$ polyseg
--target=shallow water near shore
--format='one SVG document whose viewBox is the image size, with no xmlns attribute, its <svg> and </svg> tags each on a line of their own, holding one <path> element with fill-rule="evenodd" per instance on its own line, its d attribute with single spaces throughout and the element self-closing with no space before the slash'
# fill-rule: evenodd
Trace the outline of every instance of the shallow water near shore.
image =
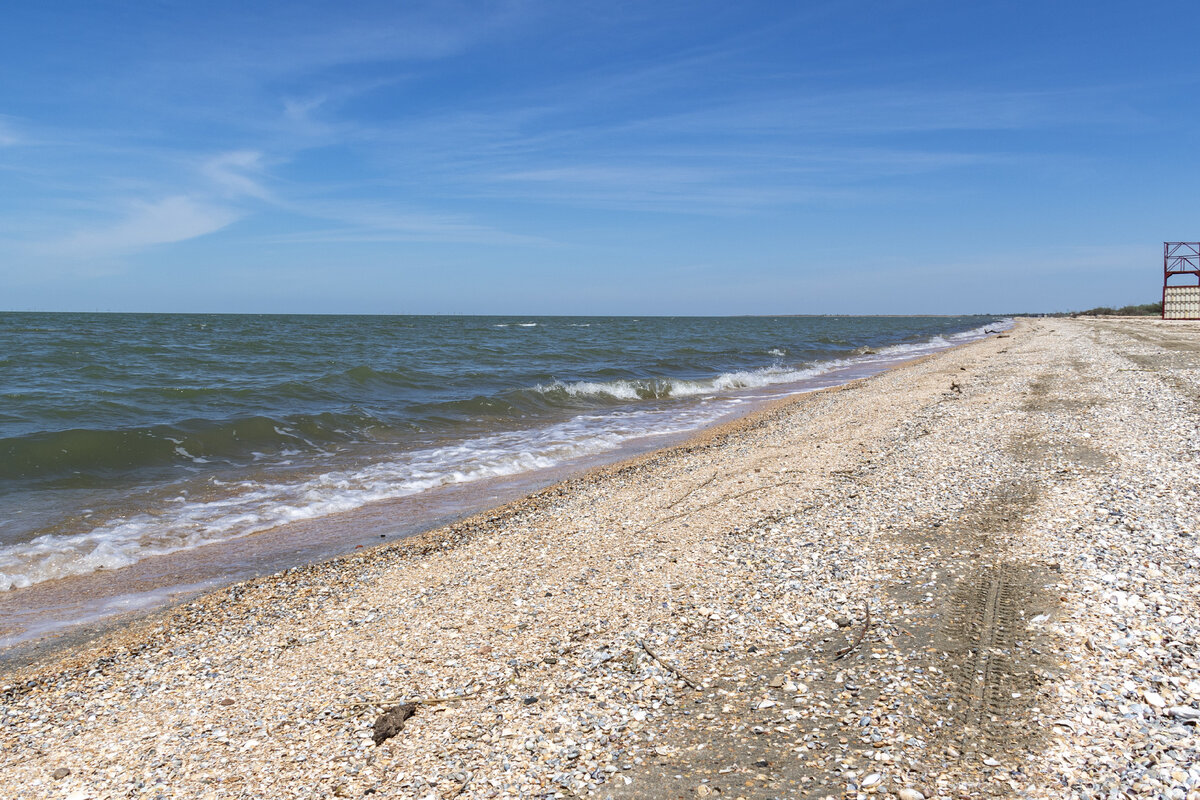
<svg viewBox="0 0 1200 800">
<path fill-rule="evenodd" d="M 980 336 L 1006 324 L 994 317 L 584 318 L 364 317 L 0 314 L 0 532 L 0 646 L 228 583 L 413 533 L 520 496 L 578 470 L 671 444 L 703 428 L 743 415 L 771 399 L 841 383 Z"/>
</svg>

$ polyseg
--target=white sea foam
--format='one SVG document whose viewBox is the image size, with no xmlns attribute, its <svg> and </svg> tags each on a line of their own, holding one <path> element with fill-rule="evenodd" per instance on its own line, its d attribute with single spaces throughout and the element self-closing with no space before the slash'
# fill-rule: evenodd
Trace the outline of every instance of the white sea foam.
<svg viewBox="0 0 1200 800">
<path fill-rule="evenodd" d="M 927 340 L 886 346 L 847 358 L 833 359 L 802 367 L 775 365 L 754 370 L 724 373 L 711 378 L 689 380 L 676 378 L 621 379 L 610 381 L 593 381 L 557 382 L 537 385 L 534 390 L 548 394 L 560 392 L 579 397 L 605 396 L 620 400 L 631 400 L 673 397 L 687 397 L 801 382 L 846 367 L 892 361 L 933 352 L 986 335 L 987 330 L 1004 330 L 1013 326 L 1010 319 L 992 325 L 945 336 L 936 335 Z M 783 351 L 771 350 L 772 355 L 782 355 Z"/>
<path fill-rule="evenodd" d="M 546 385 L 539 385 L 536 390 L 548 393 L 556 391 L 563 391 L 572 396 L 605 395 L 619 399 L 636 400 L 643 396 L 639 392 L 644 386 L 640 382 L 625 380 L 605 382 L 585 382 L 557 383 Z M 644 387 L 644 391 L 651 391 L 648 382 Z"/>
<path fill-rule="evenodd" d="M 197 464 L 205 464 L 210 463 L 209 459 L 197 456 L 195 456 L 189 452 L 181 445 L 177 445 L 174 449 L 174 452 L 182 457 L 186 458 Z"/>
<path fill-rule="evenodd" d="M 724 373 L 712 378 L 691 380 L 674 378 L 628 379 L 599 382 L 558 382 L 535 386 L 535 390 L 549 394 L 560 392 L 579 397 L 594 396 L 605 396 L 621 400 L 630 400 L 707 395 L 736 390 L 799 382 L 837 367 L 845 363 L 830 361 L 820 367 L 803 368 L 771 367 L 758 370 Z"/>
<path fill-rule="evenodd" d="M 412 495 L 439 487 L 519 474 L 555 466 L 574 459 L 611 451 L 633 438 L 667 435 L 695 429 L 728 412 L 728 408 L 699 407 L 687 410 L 643 409 L 577 418 L 541 429 L 500 433 L 442 447 L 405 453 L 399 458 L 354 470 L 334 470 L 293 483 L 237 482 L 228 496 L 204 501 L 176 501 L 154 511 L 108 521 L 85 533 L 66 536 L 47 533 L 29 542 L 0 547 L 0 590 L 24 587 L 52 579 L 122 568 L 148 557 L 167 554 L 248 535 L 295 521 L 317 518 L 357 508 L 369 503 Z"/>
</svg>

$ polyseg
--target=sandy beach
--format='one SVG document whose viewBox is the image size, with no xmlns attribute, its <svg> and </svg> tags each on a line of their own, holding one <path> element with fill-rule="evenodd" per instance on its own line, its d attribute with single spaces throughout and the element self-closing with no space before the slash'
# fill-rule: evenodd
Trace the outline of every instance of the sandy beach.
<svg viewBox="0 0 1200 800">
<path fill-rule="evenodd" d="M 1011 332 L 926 358 L 855 383 L 790 400 L 678 446 L 573 478 L 507 506 L 421 536 L 221 590 L 0 677 L 0 788 L 12 798 L 627 797 L 1157 797 L 1200 800 L 1200 496 L 1197 489 L 1200 324 L 1142 319 L 1021 319 Z M 397 733 L 376 745 L 374 724 L 383 711 L 408 702 L 416 708 Z"/>
</svg>

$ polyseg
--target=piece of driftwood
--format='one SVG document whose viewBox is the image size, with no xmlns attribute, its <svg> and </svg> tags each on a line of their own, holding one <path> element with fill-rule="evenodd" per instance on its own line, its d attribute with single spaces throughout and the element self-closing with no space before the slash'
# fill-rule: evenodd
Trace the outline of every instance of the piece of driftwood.
<svg viewBox="0 0 1200 800">
<path fill-rule="evenodd" d="M 863 627 L 854 641 L 838 651 L 835 655 L 833 660 L 837 660 L 842 658 L 860 645 L 864 639 L 867 632 L 871 625 L 871 621 L 869 603 L 864 606 L 864 620 Z"/>
<path fill-rule="evenodd" d="M 698 690 L 700 687 L 682 671 L 660 658 L 643 640 L 639 639 L 638 644 L 648 655 L 694 690 Z"/>
<path fill-rule="evenodd" d="M 447 703 L 460 702 L 478 694 L 484 689 L 480 688 L 460 695 L 440 697 L 420 698 L 411 698 L 408 702 L 415 705 L 433 705 Z M 379 707 L 400 704 L 405 701 L 398 699 L 370 699 L 350 702 L 346 704 L 348 708 Z"/>
<path fill-rule="evenodd" d="M 447 800 L 456 797 L 464 791 L 469 783 L 471 782 L 475 774 L 474 772 L 470 772 L 466 776 L 465 780 L 457 786 L 450 789 L 441 796 Z"/>
<path fill-rule="evenodd" d="M 376 746 L 380 745 L 385 741 L 400 732 L 409 718 L 416 712 L 416 703 L 406 703 L 387 709 L 377 719 L 374 724 L 373 740 Z"/>
</svg>

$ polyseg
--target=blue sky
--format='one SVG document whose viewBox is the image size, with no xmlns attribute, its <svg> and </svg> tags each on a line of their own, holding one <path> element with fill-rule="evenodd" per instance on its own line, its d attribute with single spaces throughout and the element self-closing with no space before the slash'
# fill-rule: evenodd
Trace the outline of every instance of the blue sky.
<svg viewBox="0 0 1200 800">
<path fill-rule="evenodd" d="M 1200 239 L 1197 200 L 1200 62 L 1188 37 L 1200 20 L 1195 3 L 904 2 L 531 2 L 455 3 L 53 2 L 11 5 L 0 33 L 0 309 L 277 312 L 630 314 L 946 313 L 1062 310 L 1158 300 L 1163 239 Z"/>
</svg>

